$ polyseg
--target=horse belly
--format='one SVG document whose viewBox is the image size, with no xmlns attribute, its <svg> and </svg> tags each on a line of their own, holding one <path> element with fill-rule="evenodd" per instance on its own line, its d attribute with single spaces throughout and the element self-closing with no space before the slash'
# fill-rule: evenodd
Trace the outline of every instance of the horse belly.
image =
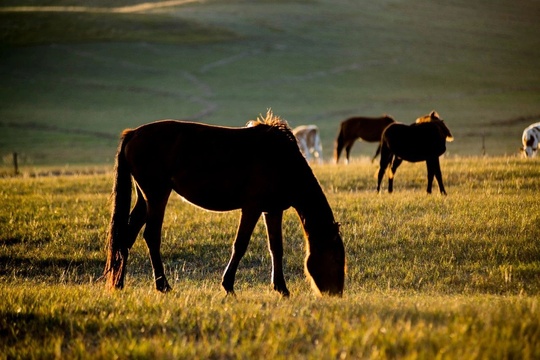
<svg viewBox="0 0 540 360">
<path fill-rule="evenodd" d="M 181 197 L 192 204 L 205 209 L 213 211 L 228 211 L 246 208 L 258 208 L 261 212 L 268 211 L 284 210 L 290 206 L 290 200 L 285 191 L 276 186 L 279 182 L 266 181 L 262 183 L 259 179 L 264 177 L 267 181 L 273 177 L 269 175 L 260 177 L 249 174 L 245 174 L 242 176 L 226 176 L 222 174 L 220 177 L 215 175 L 203 178 L 190 176 L 180 177 L 173 178 L 174 189 Z"/>
<path fill-rule="evenodd" d="M 434 147 L 432 146 L 413 144 L 411 143 L 406 146 L 400 146 L 398 147 L 394 146 L 391 150 L 395 155 L 409 162 L 418 162 L 425 161 L 432 158 L 441 156 L 445 152 L 445 148 Z"/>
<path fill-rule="evenodd" d="M 177 175 L 173 177 L 173 189 L 183 198 L 189 202 L 197 206 L 208 210 L 217 211 L 228 211 L 241 208 L 246 198 L 246 194 L 244 190 L 244 180 L 237 178 L 227 181 L 227 177 L 216 174 L 203 176 L 198 176 L 189 172 L 183 176 Z"/>
</svg>

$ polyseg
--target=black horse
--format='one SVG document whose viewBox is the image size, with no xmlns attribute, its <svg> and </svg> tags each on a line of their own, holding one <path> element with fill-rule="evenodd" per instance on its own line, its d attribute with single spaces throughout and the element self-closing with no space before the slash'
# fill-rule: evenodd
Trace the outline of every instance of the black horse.
<svg viewBox="0 0 540 360">
<path fill-rule="evenodd" d="M 242 210 L 231 257 L 222 278 L 222 286 L 229 293 L 234 293 L 235 276 L 240 261 L 247 249 L 250 238 L 259 218 L 263 214 L 267 230 L 269 248 L 272 259 L 272 281 L 275 290 L 285 296 L 289 295 L 283 272 L 282 216 L 285 209 L 293 206 L 301 220 L 307 240 L 306 247 L 305 272 L 317 293 L 342 296 L 345 273 L 345 252 L 338 224 L 320 185 L 301 151 L 288 125 L 269 111 L 265 119 L 254 122 L 251 127 L 233 128 L 170 120 L 151 123 L 123 132 L 116 158 L 115 180 L 112 194 L 113 204 L 107 249 L 107 263 L 104 272 L 111 288 L 123 288 L 129 251 L 142 227 L 146 224 L 143 235 L 149 250 L 157 290 L 165 292 L 171 289 L 166 278 L 160 252 L 162 224 L 169 196 L 173 190 L 189 202 L 205 209 L 216 211 Z M 136 186 L 137 200 L 131 210 L 132 185 Z"/>
<path fill-rule="evenodd" d="M 399 123 L 390 124 L 383 132 L 381 140 L 381 152 L 380 165 L 378 176 L 377 191 L 380 192 L 380 186 L 386 170 L 391 165 L 389 170 L 388 191 L 393 192 L 393 178 L 397 169 L 403 160 L 414 162 L 426 161 L 428 177 L 427 193 L 431 193 L 432 189 L 433 178 L 436 177 L 440 191 L 443 195 L 447 195 L 443 184 L 439 158 L 446 150 L 446 141 L 454 141 L 451 133 L 437 112 L 433 111 L 428 115 L 418 118 L 414 124 L 410 125 Z"/>
</svg>

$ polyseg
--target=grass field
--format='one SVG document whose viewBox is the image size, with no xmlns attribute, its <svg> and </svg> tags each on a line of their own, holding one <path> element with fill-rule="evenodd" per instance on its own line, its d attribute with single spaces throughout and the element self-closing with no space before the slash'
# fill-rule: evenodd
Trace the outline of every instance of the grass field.
<svg viewBox="0 0 540 360">
<path fill-rule="evenodd" d="M 240 213 L 212 213 L 195 208 L 173 195 L 166 213 L 162 250 L 173 292 L 165 295 L 155 292 L 145 242 L 139 239 L 131 252 L 126 290 L 109 294 L 100 278 L 105 259 L 104 241 L 109 215 L 108 200 L 112 174 L 21 177 L 0 179 L 0 294 L 0 353 L 3 358 L 292 358 L 509 358 L 532 359 L 540 357 L 540 321 L 540 251 L 537 202 L 539 162 L 509 157 L 483 158 L 444 157 L 441 165 L 449 196 L 425 195 L 425 166 L 403 163 L 395 179 L 395 193 L 374 193 L 376 165 L 366 160 L 338 166 L 326 165 L 313 167 L 342 228 L 348 265 L 345 294 L 341 299 L 315 297 L 303 275 L 304 242 L 300 224 L 293 210 L 286 211 L 283 226 L 285 240 L 285 273 L 292 296 L 285 300 L 269 289 L 270 263 L 262 222 L 257 227 L 248 251 L 240 266 L 236 284 L 237 298 L 226 297 L 219 280 L 228 258 Z"/>
<path fill-rule="evenodd" d="M 521 0 L 407 0 L 385 0 L 370 2 L 317 0 L 271 1 L 227 0 L 188 1 L 165 7 L 154 1 L 141 11 L 136 0 L 4 0 L 0 6 L 0 283 L 0 359 L 33 358 L 177 358 L 244 359 L 248 358 L 371 359 L 536 359 L 540 358 L 540 260 L 539 161 L 516 158 L 523 128 L 540 119 L 540 49 L 538 45 L 540 2 Z M 145 243 L 139 238 L 130 255 L 126 290 L 110 293 L 100 278 L 105 263 L 104 244 L 108 222 L 112 164 L 120 130 L 158 119 L 175 118 L 240 127 L 269 108 L 292 125 L 317 124 L 321 131 L 325 160 L 329 160 L 340 120 L 354 115 L 377 116 L 386 113 L 407 124 L 435 108 L 456 137 L 441 161 L 448 196 L 425 195 L 425 167 L 421 164 L 403 164 L 397 173 L 394 194 L 374 193 L 377 165 L 365 160 L 374 153 L 376 144 L 355 144 L 352 164 L 313 166 L 343 231 L 348 266 L 344 298 L 315 298 L 303 274 L 304 242 L 301 226 L 293 209 L 284 213 L 285 275 L 292 297 L 285 300 L 269 289 L 270 263 L 263 224 L 258 224 L 237 276 L 237 297 L 226 297 L 219 284 L 229 255 L 240 213 L 213 213 L 200 210 L 172 195 L 166 214 L 161 251 L 173 291 L 166 295 L 155 292 Z M 12 178 L 12 152 L 19 154 L 20 175 Z"/>
<path fill-rule="evenodd" d="M 310 123 L 320 126 L 326 160 L 330 157 L 332 145 L 340 121 L 352 115 L 378 116 L 386 112 L 402 122 L 410 122 L 434 109 L 445 119 L 457 140 L 448 150 L 455 155 L 512 155 L 519 149 L 521 133 L 526 126 L 540 119 L 540 49 L 538 42 L 540 5 L 537 1 L 483 0 L 474 1 L 454 0 L 445 2 L 388 0 L 359 4 L 355 1 L 274 1 L 216 0 L 187 2 L 183 5 L 120 13 L 114 9 L 136 4 L 136 1 L 82 1 L 8 0 L 0 7 L 0 153 L 9 167 L 11 152 L 19 152 L 22 165 L 111 164 L 117 137 L 122 129 L 162 118 L 179 118 L 240 127 L 270 107 L 294 126 Z M 362 144 L 354 148 L 354 156 L 373 154 L 375 146 Z M 50 5 L 65 6 L 64 11 L 36 11 Z M 87 6 L 83 11 L 68 11 L 70 6 Z M 33 6 L 37 8 L 23 10 L 16 6 Z"/>
</svg>

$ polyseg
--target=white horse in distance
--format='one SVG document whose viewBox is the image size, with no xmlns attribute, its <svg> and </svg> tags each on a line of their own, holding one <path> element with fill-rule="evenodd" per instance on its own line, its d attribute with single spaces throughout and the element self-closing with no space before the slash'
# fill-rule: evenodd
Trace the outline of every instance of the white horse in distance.
<svg viewBox="0 0 540 360">
<path fill-rule="evenodd" d="M 540 140 L 540 122 L 529 125 L 523 132 L 522 137 L 522 142 L 523 146 L 520 150 L 525 157 L 536 157 Z"/>
<path fill-rule="evenodd" d="M 297 139 L 298 144 L 301 151 L 309 162 L 313 160 L 320 164 L 323 162 L 322 147 L 318 127 L 315 125 L 302 125 L 293 129 L 293 133 Z"/>
</svg>

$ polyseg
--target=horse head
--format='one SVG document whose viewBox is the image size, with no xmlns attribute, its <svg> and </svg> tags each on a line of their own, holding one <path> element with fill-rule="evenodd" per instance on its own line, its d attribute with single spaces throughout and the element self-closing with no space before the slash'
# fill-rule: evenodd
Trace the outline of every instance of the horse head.
<svg viewBox="0 0 540 360">
<path fill-rule="evenodd" d="M 387 114 L 383 114 L 383 117 L 384 121 L 388 123 L 389 124 L 395 122 L 395 119 L 391 116 Z"/>
<path fill-rule="evenodd" d="M 522 142 L 523 146 L 520 149 L 522 156 L 527 157 L 536 157 L 540 143 L 540 123 L 532 124 L 525 129 L 522 136 Z"/>
<path fill-rule="evenodd" d="M 344 287 L 345 269 L 345 252 L 339 229 L 339 224 L 335 223 L 335 232 L 331 235 L 331 240 L 321 244 L 315 248 L 311 246 L 305 262 L 306 276 L 311 279 L 311 284 L 314 291 L 321 295 L 326 294 L 336 296 L 342 296 Z"/>
<path fill-rule="evenodd" d="M 416 119 L 415 123 L 419 124 L 422 123 L 432 123 L 436 124 L 439 128 L 442 134 L 446 137 L 446 141 L 451 142 L 454 140 L 453 136 L 448 128 L 444 122 L 444 121 L 436 111 L 432 111 L 429 115 L 425 115 Z"/>
<path fill-rule="evenodd" d="M 529 139 L 524 138 L 524 145 L 520 149 L 522 156 L 527 157 L 535 157 L 537 154 L 538 148 L 540 144 L 539 143 L 538 139 L 535 139 L 537 138 L 531 136 Z"/>
</svg>

